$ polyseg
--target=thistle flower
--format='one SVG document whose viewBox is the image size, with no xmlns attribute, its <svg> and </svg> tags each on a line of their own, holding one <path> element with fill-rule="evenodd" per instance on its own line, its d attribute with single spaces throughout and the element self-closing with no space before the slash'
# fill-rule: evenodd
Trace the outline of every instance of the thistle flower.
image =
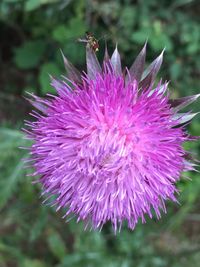
<svg viewBox="0 0 200 267">
<path fill-rule="evenodd" d="M 179 113 L 179 110 L 197 99 L 200 94 L 172 100 L 169 99 L 168 84 L 161 81 L 155 86 L 155 78 L 160 68 L 163 57 L 163 52 L 156 58 L 144 72 L 146 52 L 146 43 L 129 70 L 122 71 L 120 56 L 117 47 L 110 59 L 106 48 L 103 64 L 101 68 L 94 51 L 86 45 L 86 52 L 87 74 L 81 73 L 63 56 L 67 74 L 61 81 L 53 78 L 51 84 L 57 90 L 57 95 L 47 95 L 45 99 L 32 95 L 31 102 L 40 112 L 33 111 L 32 115 L 37 119 L 33 122 L 25 122 L 29 129 L 26 130 L 27 134 L 34 142 L 30 150 L 35 170 L 34 175 L 40 175 L 38 182 L 42 184 L 44 195 L 48 198 L 54 197 L 53 204 L 59 209 L 66 208 L 65 217 L 72 213 L 77 215 L 77 221 L 82 220 L 91 225 L 94 229 L 102 227 L 107 221 L 111 221 L 115 231 L 121 226 L 123 221 L 127 221 L 129 228 L 133 229 L 140 219 L 145 223 L 145 213 L 152 219 L 152 210 L 160 219 L 162 209 L 166 213 L 165 200 L 176 201 L 176 183 L 180 178 L 182 172 L 194 169 L 195 164 L 188 160 L 188 152 L 183 149 L 183 142 L 196 139 L 186 132 L 184 127 L 197 114 L 191 113 Z"/>
</svg>

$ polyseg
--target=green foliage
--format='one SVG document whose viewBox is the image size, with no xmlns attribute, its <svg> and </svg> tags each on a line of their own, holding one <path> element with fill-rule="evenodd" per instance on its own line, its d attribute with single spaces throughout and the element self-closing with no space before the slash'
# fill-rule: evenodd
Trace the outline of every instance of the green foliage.
<svg viewBox="0 0 200 267">
<path fill-rule="evenodd" d="M 199 266 L 200 257 L 199 248 L 200 241 L 199 214 L 199 198 L 200 186 L 199 173 L 185 173 L 192 181 L 183 178 L 178 185 L 181 193 L 178 198 L 181 205 L 167 203 L 168 214 L 163 216 L 159 222 L 147 219 L 147 225 L 139 224 L 133 232 L 128 231 L 125 224 L 120 234 L 114 235 L 109 224 L 101 232 L 85 231 L 83 223 L 76 223 L 75 218 L 66 223 L 61 219 L 63 212 L 57 214 L 53 208 L 43 205 L 39 186 L 32 183 L 33 178 L 26 175 L 33 170 L 24 169 L 24 163 L 21 159 L 27 157 L 27 151 L 18 148 L 29 145 L 29 141 L 24 138 L 24 134 L 19 130 L 30 109 L 27 102 L 21 98 L 27 90 L 42 95 L 49 93 L 56 93 L 50 85 L 49 74 L 56 77 L 65 73 L 60 50 L 80 69 L 85 69 L 85 58 L 84 44 L 77 42 L 77 38 L 83 37 L 86 30 L 93 31 L 99 40 L 100 44 L 99 58 L 103 58 L 104 39 L 108 39 L 108 48 L 111 52 L 116 41 L 122 54 L 123 63 L 129 66 L 144 43 L 148 38 L 148 49 L 147 60 L 152 60 L 165 46 L 166 50 L 162 71 L 162 77 L 169 80 L 173 96 L 181 96 L 199 93 L 200 46 L 199 15 L 199 4 L 197 0 L 129 1 L 112 0 L 108 1 L 60 0 L 0 0 L 0 63 L 2 67 L 0 71 L 0 82 L 1 86 L 0 99 L 0 210 L 0 267 L 65 267 L 69 266 L 108 267 L 178 267 Z M 189 131 L 196 135 L 200 134 L 200 125 L 197 118 L 190 127 Z M 199 155 L 199 143 L 186 144 L 185 148 Z M 198 104 L 192 106 L 196 112 L 199 108 Z"/>
<path fill-rule="evenodd" d="M 58 2 L 58 0 L 26 0 L 25 3 L 25 11 L 29 12 L 39 8 L 43 5 L 46 4 L 50 4 L 56 2 Z"/>
<path fill-rule="evenodd" d="M 54 77 L 59 76 L 61 72 L 61 71 L 57 65 L 55 63 L 51 62 L 49 63 L 43 64 L 40 70 L 39 78 L 39 82 L 41 87 L 42 93 L 46 94 L 47 93 L 55 93 L 55 88 L 54 90 L 50 84 L 50 78 L 48 74 L 52 75 Z"/>
<path fill-rule="evenodd" d="M 17 150 L 16 152 L 17 147 L 23 143 L 18 140 L 22 139 L 22 135 L 23 136 L 19 131 L 6 129 L 7 128 L 0 128 L 0 150 L 5 152 L 1 155 L 0 171 L 2 176 L 0 182 L 0 187 L 4 189 L 2 191 L 1 189 L 0 200 L 0 210 L 2 209 L 7 202 L 11 197 L 17 187 L 21 177 L 23 177 L 24 173 L 23 169 L 24 163 L 24 162 L 20 160 L 17 156 Z M 7 168 L 6 163 L 9 162 L 12 164 L 12 168 Z"/>
<path fill-rule="evenodd" d="M 35 67 L 37 67 L 44 53 L 45 49 L 45 43 L 41 42 L 43 41 L 28 41 L 24 43 L 21 47 L 15 49 L 15 54 L 14 61 L 17 67 L 21 68 L 22 69 L 27 69 Z"/>
</svg>

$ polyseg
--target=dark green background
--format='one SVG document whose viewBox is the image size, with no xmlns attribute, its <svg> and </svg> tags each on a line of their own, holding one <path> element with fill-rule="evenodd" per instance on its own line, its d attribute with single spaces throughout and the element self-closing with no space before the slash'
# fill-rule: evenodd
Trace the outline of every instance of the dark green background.
<svg viewBox="0 0 200 267">
<path fill-rule="evenodd" d="M 146 225 L 138 224 L 133 232 L 127 230 L 126 225 L 115 237 L 109 223 L 104 227 L 102 232 L 84 231 L 82 223 L 77 224 L 74 218 L 67 224 L 61 218 L 63 212 L 55 213 L 54 209 L 41 205 L 40 190 L 39 186 L 31 184 L 32 178 L 25 176 L 29 171 L 25 169 L 21 158 L 26 156 L 26 152 L 17 148 L 29 144 L 24 138 L 20 129 L 31 108 L 23 97 L 26 91 L 45 96 L 46 92 L 55 93 L 54 89 L 50 87 L 48 73 L 58 77 L 65 73 L 59 48 L 79 69 L 85 69 L 85 56 L 84 45 L 77 42 L 77 38 L 84 36 L 86 30 L 94 32 L 96 37 L 100 39 L 100 50 L 97 56 L 102 59 L 105 39 L 107 40 L 110 54 L 117 41 L 124 65 L 130 65 L 148 37 L 148 44 L 147 63 L 160 53 L 162 49 L 166 48 L 163 66 L 159 76 L 170 81 L 171 96 L 184 96 L 199 93 L 200 59 L 200 2 L 196 0 L 160 0 L 117 1 L 23 0 L 0 0 L 0 7 L 0 267 L 65 267 L 69 266 L 106 267 L 194 267 L 199 266 L 200 258 L 200 177 L 198 173 L 186 173 L 192 180 L 187 180 L 184 176 L 178 184 L 181 193 L 179 197 L 180 205 L 167 202 L 168 214 L 163 216 L 159 223 L 156 219 L 148 220 Z M 199 135 L 200 131 L 199 117 L 187 129 L 195 135 Z M 199 142 L 192 144 L 185 144 L 186 148 L 199 155 Z M 200 101 L 187 108 L 198 112 Z"/>
</svg>

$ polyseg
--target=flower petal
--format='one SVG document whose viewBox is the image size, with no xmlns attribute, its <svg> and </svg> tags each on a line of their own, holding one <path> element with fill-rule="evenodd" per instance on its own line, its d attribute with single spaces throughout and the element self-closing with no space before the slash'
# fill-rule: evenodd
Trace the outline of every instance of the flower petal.
<svg viewBox="0 0 200 267">
<path fill-rule="evenodd" d="M 178 111 L 183 108 L 187 106 L 198 99 L 200 96 L 200 94 L 196 94 L 196 95 L 189 96 L 176 99 L 171 99 L 170 98 L 169 103 L 174 109 L 174 111 Z"/>
<path fill-rule="evenodd" d="M 129 70 L 129 75 L 126 76 L 126 83 L 129 79 L 130 76 L 131 80 L 132 82 L 135 78 L 139 84 L 139 82 L 142 76 L 142 74 L 144 70 L 145 61 L 146 55 L 146 47 L 147 43 L 146 42 L 143 48 L 139 54 L 136 58 Z"/>
<path fill-rule="evenodd" d="M 113 69 L 116 75 L 122 75 L 122 73 L 121 60 L 120 55 L 117 48 L 117 44 L 116 47 L 113 53 L 111 58 L 111 62 L 113 67 Z"/>
<path fill-rule="evenodd" d="M 200 112 L 196 112 L 198 113 L 180 113 L 174 114 L 173 119 L 173 120 L 177 120 L 178 124 L 177 122 L 177 125 L 182 124 L 184 124 L 190 122 L 196 115 L 200 113 Z"/>
<path fill-rule="evenodd" d="M 73 65 L 64 55 L 62 51 L 61 52 L 63 59 L 65 68 L 67 72 L 68 78 L 74 82 L 79 83 L 81 83 L 81 74 Z"/>
<path fill-rule="evenodd" d="M 153 61 L 145 71 L 146 75 L 143 79 L 139 84 L 139 88 L 146 89 L 153 85 L 155 78 L 161 66 L 163 59 L 163 57 L 164 49 L 159 56 Z"/>
<path fill-rule="evenodd" d="M 87 45 L 86 48 L 86 57 L 87 71 L 88 77 L 91 79 L 95 79 L 97 73 L 101 73 L 102 71 L 101 67 L 94 51 Z"/>
<path fill-rule="evenodd" d="M 153 89 L 149 92 L 148 96 L 150 96 L 157 91 L 157 94 L 162 95 L 164 95 L 168 88 L 168 86 L 169 82 L 164 82 L 166 83 L 162 84 L 162 79 L 157 86 L 155 86 L 157 87 Z"/>
<path fill-rule="evenodd" d="M 47 107 L 46 107 L 44 103 L 41 103 L 45 101 L 40 98 L 41 97 L 36 96 L 32 93 L 26 92 L 31 98 L 27 98 L 25 97 L 26 100 L 33 106 L 40 111 L 45 114 L 46 112 Z"/>
<path fill-rule="evenodd" d="M 108 55 L 107 43 L 105 43 L 105 47 L 104 60 L 102 61 L 107 62 L 109 62 L 110 58 L 109 53 Z"/>
</svg>

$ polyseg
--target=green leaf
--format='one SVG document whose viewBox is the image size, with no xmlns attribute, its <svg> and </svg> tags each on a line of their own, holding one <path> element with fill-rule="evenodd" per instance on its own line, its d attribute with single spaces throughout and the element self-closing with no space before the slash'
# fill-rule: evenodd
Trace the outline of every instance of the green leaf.
<svg viewBox="0 0 200 267">
<path fill-rule="evenodd" d="M 146 31 L 142 30 L 137 31 L 132 34 L 131 39 L 131 40 L 140 44 L 144 44 L 148 37 L 149 37 L 150 31 L 148 28 Z"/>
<path fill-rule="evenodd" d="M 18 130 L 6 128 L 1 127 L 0 130 L 0 136 L 6 136 L 8 139 L 8 137 L 15 138 L 23 138 L 24 134 L 22 133 L 23 132 Z"/>
<path fill-rule="evenodd" d="M 181 71 L 182 67 L 181 62 L 175 61 L 177 62 L 175 62 L 171 65 L 170 70 L 171 78 L 174 80 L 178 79 L 181 75 Z"/>
<path fill-rule="evenodd" d="M 20 131 L 12 129 L 5 128 L 1 127 L 0 130 L 0 151 L 3 151 L 4 149 L 4 154 L 10 150 L 16 149 L 17 147 L 17 150 L 19 146 L 22 146 L 28 143 L 27 140 L 24 139 L 24 134 Z M 2 158 L 2 153 L 1 155 L 1 160 Z"/>
<path fill-rule="evenodd" d="M 86 29 L 85 23 L 82 19 L 74 17 L 74 18 L 71 19 L 69 23 L 69 30 L 68 32 L 70 38 L 70 36 L 74 37 L 78 37 L 84 33 L 85 33 Z"/>
<path fill-rule="evenodd" d="M 0 128 L 0 151 L 4 151 L 4 153 L 0 153 L 0 169 L 1 173 L 0 188 L 0 209 L 5 206 L 8 200 L 12 197 L 13 193 L 17 187 L 17 185 L 21 177 L 23 177 L 23 171 L 24 163 L 21 159 L 19 155 L 21 154 L 22 157 L 23 151 L 19 151 L 18 147 L 27 144 L 26 140 L 23 139 L 23 133 L 17 130 L 4 128 L 2 128 L 4 127 Z M 9 162 L 8 165 L 10 167 L 7 167 L 7 162 Z"/>
<path fill-rule="evenodd" d="M 6 177 L 6 178 L 4 177 L 5 180 L 2 180 L 0 185 L 1 189 L 0 200 L 0 209 L 6 204 L 8 200 L 12 195 L 13 192 L 16 187 L 16 185 L 19 181 L 19 179 L 22 173 L 22 169 L 24 165 L 24 163 L 23 161 L 19 161 L 16 166 L 12 168 L 12 172 L 10 176 Z"/>
<path fill-rule="evenodd" d="M 48 244 L 51 251 L 57 259 L 61 260 L 65 257 L 66 253 L 66 248 L 64 242 L 61 237 L 57 232 L 53 231 L 51 231 L 47 239 Z"/>
<path fill-rule="evenodd" d="M 37 259 L 25 259 L 22 264 L 21 266 L 24 267 L 45 267 L 46 265 L 45 263 Z"/>
<path fill-rule="evenodd" d="M 46 207 L 42 206 L 40 210 L 40 215 L 39 213 L 37 220 L 36 218 L 36 222 L 33 226 L 30 233 L 30 241 L 32 242 L 39 238 L 42 232 L 46 225 L 48 216 L 47 217 L 48 213 L 47 214 L 48 209 Z"/>
<path fill-rule="evenodd" d="M 43 54 L 44 54 L 45 48 L 46 46 L 44 42 L 39 40 L 35 40 L 37 41 L 28 41 L 24 43 L 21 47 L 15 49 L 15 52 L 14 61 L 18 68 L 27 69 L 32 68 L 37 66 L 42 58 Z"/>
<path fill-rule="evenodd" d="M 133 27 L 136 22 L 135 18 L 137 13 L 136 14 L 137 9 L 131 6 L 127 6 L 123 8 L 121 13 L 120 20 L 121 25 L 125 27 L 123 28 L 127 31 L 130 31 L 130 28 Z"/>
<path fill-rule="evenodd" d="M 3 0 L 3 2 L 8 3 L 15 3 L 23 1 L 21 0 Z"/>
<path fill-rule="evenodd" d="M 161 22 L 162 21 L 156 20 L 153 24 L 153 30 L 149 38 L 149 42 L 151 46 L 152 46 L 154 50 L 160 50 L 164 48 L 169 51 L 172 50 L 172 43 L 170 37 L 166 34 L 165 33 L 165 29 Z"/>
<path fill-rule="evenodd" d="M 6 253 L 8 254 L 10 258 L 15 258 L 19 260 L 22 260 L 23 258 L 23 256 L 21 252 L 19 247 L 17 247 L 5 244 L 4 243 L 0 241 L 0 254 L 5 252 Z"/>
<path fill-rule="evenodd" d="M 55 3 L 53 2 L 58 2 L 58 0 L 26 0 L 25 5 L 25 11 L 28 11 L 29 12 L 39 8 L 41 5 Z"/>
<path fill-rule="evenodd" d="M 56 27 L 55 28 L 52 33 L 53 38 L 57 41 L 64 44 L 65 42 L 71 40 L 69 39 L 74 39 L 74 43 L 76 39 L 77 38 L 81 36 L 85 33 L 86 29 L 84 21 L 80 18 L 76 18 L 76 17 L 70 20 L 68 24 L 61 24 Z"/>
<path fill-rule="evenodd" d="M 57 41 L 62 43 L 63 42 L 67 40 L 67 36 L 66 33 L 68 29 L 66 25 L 59 25 L 53 30 L 52 35 L 52 37 Z"/>
<path fill-rule="evenodd" d="M 61 74 L 61 70 L 59 68 L 55 63 L 49 62 L 50 63 L 43 64 L 40 70 L 39 79 L 40 84 L 42 91 L 43 94 L 50 93 L 55 93 L 55 90 L 50 84 L 51 81 L 50 80 L 49 74 L 53 76 L 59 76 Z"/>
<path fill-rule="evenodd" d="M 31 11 L 40 7 L 41 3 L 41 0 L 27 0 L 25 3 L 25 10 L 27 11 Z"/>
<path fill-rule="evenodd" d="M 79 265 L 76 264 L 80 264 L 81 267 L 82 266 L 82 262 L 101 262 L 101 264 L 104 256 L 102 253 L 103 252 L 88 252 L 87 249 L 85 253 L 81 252 L 78 251 L 70 255 L 65 256 L 62 261 L 61 264 L 58 265 L 58 267 L 79 266 Z M 105 266 L 104 264 L 99 265 L 101 266 Z M 106 266 L 110 266 L 111 265 L 106 264 Z M 96 266 L 92 264 L 91 266 Z"/>
</svg>

